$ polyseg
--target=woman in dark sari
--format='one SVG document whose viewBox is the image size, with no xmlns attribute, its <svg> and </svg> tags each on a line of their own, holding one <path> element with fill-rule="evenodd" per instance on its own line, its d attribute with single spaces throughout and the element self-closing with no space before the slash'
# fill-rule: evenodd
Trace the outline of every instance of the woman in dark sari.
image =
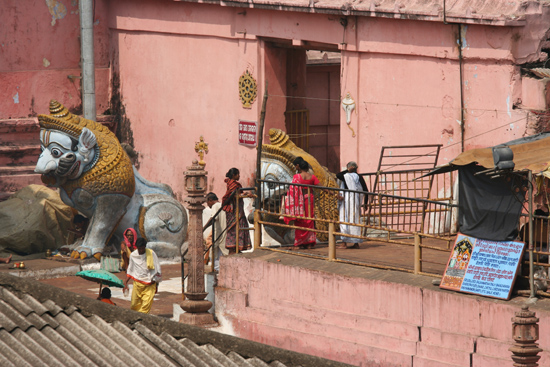
<svg viewBox="0 0 550 367">
<path fill-rule="evenodd" d="M 227 188 L 226 192 L 222 200 L 222 209 L 226 212 L 227 232 L 225 247 L 229 250 L 229 254 L 236 253 L 236 214 L 238 209 L 239 219 L 239 252 L 250 248 L 251 243 L 249 234 L 247 230 L 241 230 L 241 228 L 248 228 L 249 225 L 244 212 L 244 202 L 241 196 L 237 203 L 236 194 L 228 201 L 229 198 L 233 192 L 242 188 L 242 186 L 238 181 L 240 178 L 240 171 L 236 168 L 232 168 L 227 172 L 225 181 Z M 254 196 L 246 193 L 242 195 L 249 198 Z"/>
</svg>

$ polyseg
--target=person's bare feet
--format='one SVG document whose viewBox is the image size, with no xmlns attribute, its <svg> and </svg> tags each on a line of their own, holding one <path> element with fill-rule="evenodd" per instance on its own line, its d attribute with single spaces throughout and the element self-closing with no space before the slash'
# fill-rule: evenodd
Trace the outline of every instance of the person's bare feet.
<svg viewBox="0 0 550 367">
<path fill-rule="evenodd" d="M 2 259 L 4 263 L 8 264 L 9 263 L 10 263 L 12 256 L 10 253 L 9 257 Z"/>
</svg>

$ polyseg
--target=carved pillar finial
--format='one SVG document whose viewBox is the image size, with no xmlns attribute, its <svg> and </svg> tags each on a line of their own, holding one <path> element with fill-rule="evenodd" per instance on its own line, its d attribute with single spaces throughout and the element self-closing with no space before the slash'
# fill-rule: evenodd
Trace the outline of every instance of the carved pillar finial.
<svg viewBox="0 0 550 367">
<path fill-rule="evenodd" d="M 204 167 L 207 163 L 202 159 L 204 159 L 204 155 L 208 153 L 208 143 L 205 142 L 203 136 L 200 136 L 200 141 L 196 142 L 195 149 L 199 156 L 199 160 L 198 164 Z"/>
</svg>

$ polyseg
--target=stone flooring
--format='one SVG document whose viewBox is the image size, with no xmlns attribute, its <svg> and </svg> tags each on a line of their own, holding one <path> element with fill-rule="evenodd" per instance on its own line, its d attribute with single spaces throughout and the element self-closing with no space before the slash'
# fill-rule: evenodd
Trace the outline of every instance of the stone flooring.
<svg viewBox="0 0 550 367">
<path fill-rule="evenodd" d="M 400 242 L 407 242 L 407 245 L 377 241 L 376 239 L 370 240 L 360 243 L 358 248 L 336 249 L 336 255 L 338 261 L 361 265 L 369 265 L 376 268 L 409 271 L 414 271 L 414 239 L 409 237 L 404 237 L 399 239 Z M 447 242 L 445 241 L 428 238 L 424 238 L 422 244 L 427 247 L 422 250 L 422 271 L 436 275 L 442 275 L 445 269 L 451 251 L 447 249 Z M 318 243 L 314 249 L 305 250 L 301 249 L 297 249 L 292 246 L 271 248 L 275 251 L 291 251 L 296 254 L 324 258 L 328 258 L 328 243 Z M 450 246 L 454 245 L 454 237 Z"/>
<path fill-rule="evenodd" d="M 99 268 L 99 264 L 95 260 L 91 259 L 82 262 L 78 260 L 66 259 L 62 261 L 50 259 L 35 259 L 25 260 L 26 268 L 22 270 L 13 268 L 15 262 L 20 261 L 15 259 L 9 264 L 0 264 L 0 272 L 8 272 L 13 275 L 33 278 L 45 283 L 68 290 L 72 292 L 92 298 L 97 298 L 99 291 L 99 285 L 74 275 L 82 268 Z M 362 264 L 369 264 L 375 267 L 414 270 L 414 247 L 370 240 L 360 244 L 359 249 L 337 249 L 337 260 L 347 263 Z M 151 314 L 172 318 L 174 313 L 174 305 L 182 302 L 182 292 L 181 263 L 164 263 L 161 265 L 163 276 L 163 281 L 160 286 L 152 307 Z M 423 256 L 424 264 L 424 270 L 437 274 L 442 274 L 449 256 L 447 252 L 438 252 L 430 250 L 424 250 Z M 322 261 L 328 257 L 328 245 L 320 242 L 315 249 L 305 250 L 297 250 L 292 247 L 281 247 L 270 249 L 274 251 L 283 251 L 290 254 L 318 258 Z M 119 307 L 130 308 L 130 296 L 124 297 L 122 289 L 111 287 L 112 299 Z M 425 240 L 424 243 L 445 248 L 446 244 L 440 240 L 438 244 Z M 115 273 L 122 281 L 125 276 L 123 272 Z"/>
</svg>

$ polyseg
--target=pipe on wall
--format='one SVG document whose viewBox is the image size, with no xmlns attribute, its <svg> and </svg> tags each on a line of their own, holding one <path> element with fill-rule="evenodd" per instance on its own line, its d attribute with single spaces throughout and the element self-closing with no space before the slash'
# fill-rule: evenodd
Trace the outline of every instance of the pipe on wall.
<svg viewBox="0 0 550 367">
<path fill-rule="evenodd" d="M 460 111 L 461 143 L 461 152 L 464 152 L 465 134 L 465 120 L 464 97 L 464 90 L 463 86 L 464 82 L 463 71 L 463 56 L 462 52 L 463 46 L 462 38 L 463 30 L 463 25 L 458 23 L 458 29 L 457 40 L 458 48 L 459 70 L 460 94 L 460 105 L 461 113 Z M 448 24 L 446 17 L 446 0 L 443 0 L 443 23 Z"/>
<path fill-rule="evenodd" d="M 82 96 L 83 114 L 84 118 L 91 120 L 96 121 L 95 83 L 94 47 L 93 28 L 93 0 L 80 0 L 79 3 L 80 28 L 81 32 L 81 63 L 82 85 Z"/>
<path fill-rule="evenodd" d="M 457 38 L 458 48 L 459 70 L 460 92 L 460 105 L 461 137 L 461 152 L 464 152 L 465 148 L 465 117 L 464 94 L 464 89 L 463 60 L 463 56 L 462 52 L 463 48 L 462 36 L 463 30 L 463 24 L 458 24 L 458 33 Z"/>
</svg>

